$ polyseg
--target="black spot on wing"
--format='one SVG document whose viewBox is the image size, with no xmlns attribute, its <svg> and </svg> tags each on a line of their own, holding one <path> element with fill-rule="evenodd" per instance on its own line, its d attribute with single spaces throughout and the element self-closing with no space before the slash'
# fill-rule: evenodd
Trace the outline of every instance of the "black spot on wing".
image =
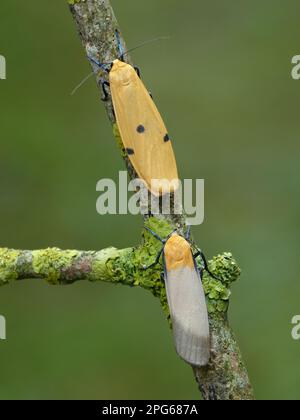
<svg viewBox="0 0 300 420">
<path fill-rule="evenodd" d="M 137 132 L 141 134 L 145 132 L 145 127 L 143 125 L 139 125 L 137 128 Z"/>
<path fill-rule="evenodd" d="M 170 136 L 169 138 L 168 132 L 164 137 L 164 142 L 166 142 L 170 141 Z"/>
<path fill-rule="evenodd" d="M 126 148 L 126 151 L 128 155 L 134 155 L 135 151 L 134 153 L 134 149 L 130 148 Z"/>
</svg>

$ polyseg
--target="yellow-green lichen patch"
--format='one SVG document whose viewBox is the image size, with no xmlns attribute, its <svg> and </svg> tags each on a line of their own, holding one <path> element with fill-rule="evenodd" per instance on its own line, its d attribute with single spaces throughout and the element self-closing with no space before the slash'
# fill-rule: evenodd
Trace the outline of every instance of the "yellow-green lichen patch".
<svg viewBox="0 0 300 420">
<path fill-rule="evenodd" d="M 164 283 L 162 275 L 163 271 L 163 267 L 161 263 L 151 268 L 146 268 L 150 265 L 155 261 L 157 255 L 161 248 L 161 244 L 157 247 L 146 242 L 146 245 L 140 247 L 135 250 L 132 256 L 132 276 L 134 281 L 133 285 L 138 286 L 150 291 L 154 296 L 159 298 L 164 312 L 169 319 L 169 310 L 166 296 L 166 292 Z"/>
<path fill-rule="evenodd" d="M 117 123 L 114 123 L 112 127 L 113 129 L 113 134 L 117 142 L 117 144 L 119 148 L 121 151 L 122 157 L 125 158 L 127 157 L 127 154 L 125 150 L 124 144 L 123 144 L 121 136 Z"/>
<path fill-rule="evenodd" d="M 121 277 L 119 281 L 117 273 L 113 269 L 114 264 L 119 261 L 120 255 L 126 254 L 127 256 L 128 252 L 127 249 L 121 253 L 115 248 L 111 247 L 103 250 L 99 252 L 97 252 L 93 259 L 91 272 L 89 276 L 89 281 L 101 281 L 118 282 L 122 282 Z M 120 272 L 120 276 L 122 273 L 124 277 L 125 275 L 121 269 Z"/>
<path fill-rule="evenodd" d="M 17 262 L 18 258 L 21 253 L 20 251 L 10 250 L 6 248 L 1 248 L 0 251 L 0 286 L 7 284 L 11 281 L 9 280 L 14 280 L 18 278 L 17 266 Z"/>
<path fill-rule="evenodd" d="M 142 246 L 135 249 L 133 248 L 124 250 L 120 254 L 119 250 L 115 257 L 113 254 L 105 261 L 104 261 L 95 264 L 100 264 L 93 269 L 94 272 L 96 267 L 97 276 L 102 276 L 101 281 L 104 275 L 108 282 L 118 283 L 132 287 L 137 286 L 141 287 L 152 292 L 154 296 L 159 297 L 164 311 L 168 317 L 169 313 L 165 290 L 163 282 L 161 278 L 161 265 L 147 270 L 144 267 L 146 262 L 149 266 L 152 260 L 149 259 L 149 255 L 145 247 Z M 153 252 L 156 258 L 157 252 Z"/>
<path fill-rule="evenodd" d="M 163 309 L 163 310 L 169 320 L 169 309 L 167 301 L 165 287 L 162 276 L 163 272 L 163 268 L 162 261 L 155 266 L 149 269 L 144 269 L 155 262 L 158 254 L 162 248 L 163 244 L 148 231 L 144 229 L 143 236 L 143 245 L 136 250 L 133 259 L 134 266 L 136 267 L 135 276 L 135 285 L 137 285 L 151 291 L 153 295 L 159 298 Z M 174 230 L 170 223 L 163 219 L 159 219 L 155 217 L 151 217 L 146 221 L 145 225 L 163 239 L 164 239 Z"/>
<path fill-rule="evenodd" d="M 130 248 L 125 250 L 118 254 L 117 258 L 109 259 L 106 264 L 107 269 L 111 277 L 113 282 L 117 282 L 124 285 L 135 286 L 135 274 L 136 268 L 134 262 L 134 258 L 135 252 L 134 248 Z"/>
<path fill-rule="evenodd" d="M 236 281 L 240 275 L 241 271 L 231 253 L 224 253 L 213 258 L 209 263 L 210 270 L 219 280 L 212 278 L 205 270 L 203 276 L 203 285 L 207 300 L 208 313 L 223 313 L 227 311 L 230 297 L 231 295 L 230 287 L 231 283 Z"/>
<path fill-rule="evenodd" d="M 162 245 L 152 234 L 145 230 L 143 232 L 143 243 L 140 247 L 124 250 L 120 255 L 120 250 L 116 258 L 109 258 L 105 264 L 106 269 L 109 273 L 106 274 L 109 281 L 116 282 L 126 285 L 132 286 L 138 286 L 143 288 L 152 292 L 154 296 L 159 297 L 164 311 L 168 318 L 169 312 L 164 284 L 161 275 L 163 269 L 161 264 L 149 269 L 144 269 L 154 262 L 158 254 L 161 249 Z M 146 222 L 146 225 L 156 233 L 164 238 L 173 230 L 167 222 L 159 220 L 153 217 Z M 98 268 L 103 276 L 103 265 L 100 264 Z"/>
<path fill-rule="evenodd" d="M 60 284 L 59 280 L 61 276 L 62 271 L 67 270 L 70 266 L 75 258 L 79 255 L 79 251 L 66 250 L 68 251 L 63 251 L 57 248 L 47 248 L 49 249 L 34 251 L 32 252 L 33 258 L 32 264 L 35 273 L 43 278 L 45 278 L 48 283 L 55 285 Z"/>
<path fill-rule="evenodd" d="M 160 219 L 155 217 L 151 217 L 145 222 L 145 226 L 151 230 L 155 233 L 162 239 L 166 239 L 170 233 L 174 230 L 174 228 L 169 222 L 164 219 Z M 146 239 L 150 242 L 161 243 L 150 233 L 152 232 L 145 231 L 145 239 Z"/>
<path fill-rule="evenodd" d="M 223 284 L 229 286 L 238 279 L 241 273 L 241 270 L 237 264 L 231 253 L 227 252 L 225 254 L 219 255 L 215 257 L 210 261 L 209 266 L 210 264 L 210 269 L 215 276 L 221 279 Z"/>
</svg>

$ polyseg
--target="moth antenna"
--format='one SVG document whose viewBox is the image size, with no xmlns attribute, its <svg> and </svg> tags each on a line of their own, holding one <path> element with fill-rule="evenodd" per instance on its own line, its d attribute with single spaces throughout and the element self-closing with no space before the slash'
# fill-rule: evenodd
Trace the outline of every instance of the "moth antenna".
<svg viewBox="0 0 300 420">
<path fill-rule="evenodd" d="M 123 56 L 129 54 L 129 53 L 146 45 L 156 42 L 156 41 L 167 40 L 171 38 L 170 36 L 160 36 L 162 37 L 158 37 L 145 41 L 138 45 L 130 49 L 129 49 L 122 54 Z"/>
<path fill-rule="evenodd" d="M 94 74 L 94 72 L 92 72 L 87 76 L 72 90 L 71 95 L 72 96 L 89 80 Z"/>
<path fill-rule="evenodd" d="M 116 33 L 117 42 L 119 51 L 119 56 L 122 60 L 123 62 L 123 58 L 125 53 L 121 40 L 120 34 L 118 30 L 116 29 L 115 33 Z"/>
<path fill-rule="evenodd" d="M 87 76 L 75 87 L 71 93 L 71 95 L 74 95 L 80 87 L 81 88 L 94 74 L 94 72 L 92 72 Z M 112 63 L 100 63 L 92 57 L 88 57 L 89 61 L 96 65 L 103 70 L 107 72 L 109 72 L 108 71 L 105 66 L 107 66 L 111 64 Z"/>
<path fill-rule="evenodd" d="M 123 58 L 126 55 L 133 51 L 151 43 L 162 40 L 167 40 L 171 38 L 170 36 L 164 36 L 158 37 L 145 41 L 142 43 L 126 51 L 123 51 L 123 48 L 121 42 L 120 36 L 118 31 L 116 29 L 116 34 L 118 45 L 118 46 L 120 53 L 119 58 Z M 94 73 L 92 72 L 87 76 L 72 90 L 71 95 L 72 96 L 91 78 Z M 112 63 L 103 63 L 101 64 L 91 57 L 89 57 L 90 61 L 91 61 L 96 65 L 103 69 L 104 71 L 108 71 L 105 67 L 107 64 L 107 66 L 111 64 Z"/>
</svg>

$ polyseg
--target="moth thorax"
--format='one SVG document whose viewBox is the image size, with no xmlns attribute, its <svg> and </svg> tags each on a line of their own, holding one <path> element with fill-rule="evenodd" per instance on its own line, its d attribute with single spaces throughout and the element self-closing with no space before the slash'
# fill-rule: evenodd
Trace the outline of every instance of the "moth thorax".
<svg viewBox="0 0 300 420">
<path fill-rule="evenodd" d="M 176 234 L 174 234 L 167 242 L 165 246 L 165 250 L 164 250 L 166 261 L 168 271 L 169 270 L 178 268 L 184 266 L 193 267 L 193 260 L 190 245 L 184 238 Z"/>
<path fill-rule="evenodd" d="M 122 85 L 128 85 L 134 81 L 134 80 L 137 76 L 135 71 L 132 66 L 126 63 L 119 60 L 114 60 L 112 68 L 110 72 L 110 81 L 113 83 L 118 83 Z"/>
</svg>

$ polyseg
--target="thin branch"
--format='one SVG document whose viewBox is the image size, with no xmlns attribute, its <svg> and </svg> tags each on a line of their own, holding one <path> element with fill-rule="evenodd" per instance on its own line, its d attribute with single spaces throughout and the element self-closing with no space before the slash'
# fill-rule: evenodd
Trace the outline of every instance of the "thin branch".
<svg viewBox="0 0 300 420">
<path fill-rule="evenodd" d="M 71 12 L 76 23 L 82 44 L 87 55 L 97 59 L 101 63 L 109 63 L 116 59 L 119 55 L 118 44 L 116 38 L 116 29 L 119 33 L 121 42 L 125 51 L 128 50 L 113 10 L 108 0 L 93 0 L 77 1 L 69 0 Z M 114 135 L 116 139 L 127 169 L 130 179 L 136 179 L 138 177 L 127 155 L 121 139 L 115 117 L 111 96 L 109 94 L 108 99 L 103 103 L 107 112 L 108 118 L 112 126 Z M 182 233 L 186 228 L 186 221 L 184 216 L 172 213 L 168 215 L 155 215 L 159 219 L 167 221 L 171 224 L 173 228 L 177 228 Z M 95 64 L 89 60 L 95 75 L 99 92 L 99 103 L 103 93 L 101 84 L 104 80 L 108 81 L 108 75 Z M 148 211 L 143 219 L 147 220 L 150 213 L 151 200 L 145 200 Z M 130 54 L 127 53 L 124 58 L 126 62 L 133 64 Z M 170 198 L 171 206 L 171 210 L 173 207 L 173 197 L 172 193 Z"/>
<path fill-rule="evenodd" d="M 16 250 L 4 248 L 0 248 L 0 286 L 6 285 L 15 280 L 23 280 L 36 278 L 46 280 L 49 284 L 56 285 L 60 285 L 71 284 L 77 281 L 83 280 L 92 281 L 102 281 L 116 283 L 124 283 L 124 276 L 119 275 L 125 268 L 122 262 L 129 260 L 135 251 L 131 248 L 122 250 L 118 250 L 114 248 L 108 248 L 98 252 L 94 251 L 61 250 L 57 248 L 50 248 L 32 251 L 26 250 Z M 133 284 L 134 280 L 127 277 L 127 284 Z M 112 268 L 119 264 L 119 272 Z"/>
<path fill-rule="evenodd" d="M 229 326 L 227 319 L 228 301 L 230 293 L 229 288 L 231 282 L 236 280 L 240 271 L 229 253 L 222 256 L 216 257 L 211 264 L 211 269 L 223 279 L 222 283 L 209 278 L 204 278 L 204 286 L 208 301 L 212 341 L 212 355 L 210 365 L 201 369 L 194 369 L 195 377 L 204 398 L 213 400 L 222 399 L 226 400 L 235 399 L 254 400 L 253 393 L 245 366 L 242 359 L 237 343 Z M 83 1 L 69 0 L 71 12 L 76 22 L 81 41 L 88 54 L 91 50 L 100 62 L 112 62 L 118 55 L 118 51 L 115 33 L 116 29 L 121 33 L 120 29 L 109 0 L 87 0 Z M 176 228 L 183 232 L 187 226 L 184 215 L 179 216 L 174 214 L 166 216 L 161 215 L 150 219 L 145 218 L 146 223 L 155 223 L 155 231 L 163 237 L 166 230 Z M 111 98 L 105 104 L 109 119 L 113 126 L 113 133 L 117 139 L 130 176 L 135 179 L 136 175 L 125 153 L 115 120 Z M 100 89 L 100 80 L 107 77 L 97 66 L 92 65 L 97 81 Z M 152 240 L 146 235 L 145 247 Z M 126 60 L 132 64 L 130 57 L 126 54 Z M 165 299 L 160 299 L 165 310 Z M 124 40 L 121 35 L 121 41 L 126 49 Z"/>
</svg>

